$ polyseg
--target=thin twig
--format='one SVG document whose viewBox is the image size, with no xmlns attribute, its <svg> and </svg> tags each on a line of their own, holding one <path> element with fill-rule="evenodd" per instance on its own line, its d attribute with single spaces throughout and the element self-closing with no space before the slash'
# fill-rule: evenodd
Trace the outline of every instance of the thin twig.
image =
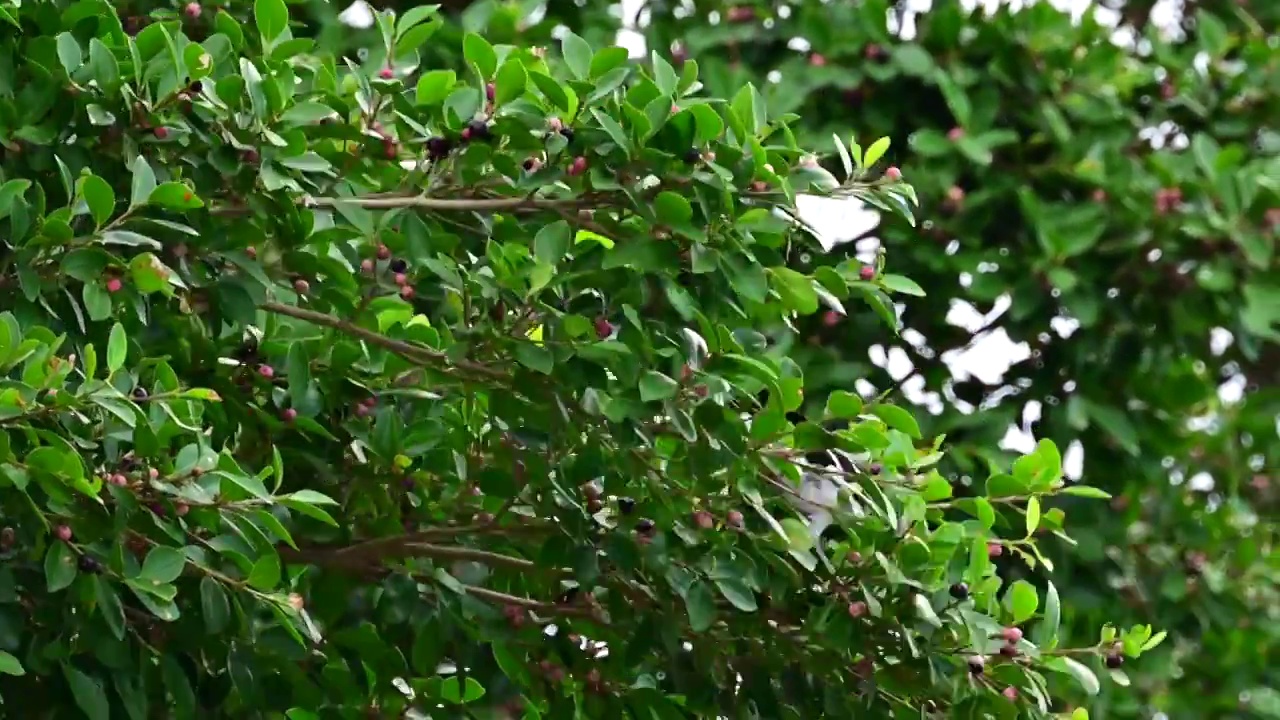
<svg viewBox="0 0 1280 720">
<path fill-rule="evenodd" d="M 553 199 L 529 197 L 453 198 L 430 197 L 422 195 L 405 196 L 383 196 L 321 197 L 304 198 L 303 204 L 313 207 L 335 207 L 346 205 L 370 209 L 392 209 L 411 208 L 436 211 L 462 211 L 485 212 L 524 209 L 558 209 L 580 207 L 585 203 L 580 199 Z"/>
</svg>

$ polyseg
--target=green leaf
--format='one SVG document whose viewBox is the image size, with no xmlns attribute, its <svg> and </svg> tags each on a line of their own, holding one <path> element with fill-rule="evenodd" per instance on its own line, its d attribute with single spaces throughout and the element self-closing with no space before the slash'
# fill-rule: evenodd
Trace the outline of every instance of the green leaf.
<svg viewBox="0 0 1280 720">
<path fill-rule="evenodd" d="M 1063 494 L 1089 498 L 1107 500 L 1112 498 L 1111 494 L 1105 491 L 1095 487 L 1082 485 L 1071 485 L 1062 488 L 1059 492 Z"/>
<path fill-rule="evenodd" d="M 1047 584 L 1043 616 L 1037 625 L 1034 636 L 1036 640 L 1036 644 L 1044 648 L 1051 648 L 1056 646 L 1061 618 L 1061 610 L 1060 597 L 1055 585 L 1050 580 Z"/>
<path fill-rule="evenodd" d="M 495 82 L 495 105 L 501 106 L 519 98 L 524 94 L 528 79 L 528 75 L 522 63 L 518 60 L 513 58 L 504 62 L 498 71 Z"/>
<path fill-rule="evenodd" d="M 1034 586 L 1024 580 L 1018 580 L 1011 585 L 1005 596 L 1005 603 L 1011 614 L 1015 624 L 1021 623 L 1032 617 L 1035 613 L 1039 604 L 1038 594 Z"/>
<path fill-rule="evenodd" d="M 440 696 L 447 702 L 455 704 L 466 704 L 474 702 L 482 698 L 485 694 L 485 689 L 474 677 L 466 677 L 465 680 L 454 675 L 444 679 L 440 687 Z"/>
<path fill-rule="evenodd" d="M 95 175 L 84 175 L 79 182 L 79 191 L 81 196 L 85 201 L 96 224 L 100 228 L 108 222 L 114 211 L 115 198 L 113 190 L 106 180 Z"/>
<path fill-rule="evenodd" d="M 550 375 L 555 365 L 555 359 L 550 350 L 545 347 L 529 342 L 521 342 L 515 347 L 515 357 L 518 362 L 528 368 L 546 375 Z"/>
<path fill-rule="evenodd" d="M 289 15 L 285 0 L 255 0 L 254 7 L 254 13 L 255 23 L 263 40 L 264 45 L 269 46 L 287 29 Z"/>
<path fill-rule="evenodd" d="M 540 228 L 534 238 L 534 254 L 539 261 L 553 266 L 559 262 L 568 251 L 572 240 L 572 230 L 566 220 L 558 220 Z"/>
<path fill-rule="evenodd" d="M 1063 656 L 1050 659 L 1045 665 L 1051 669 L 1069 674 L 1073 677 L 1090 696 L 1099 694 L 1101 688 L 1100 683 L 1095 673 L 1086 666 L 1070 657 Z"/>
<path fill-rule="evenodd" d="M 110 720 L 110 710 L 106 693 L 101 683 L 70 665 L 63 665 L 63 672 L 71 691 L 75 703 L 90 720 Z"/>
<path fill-rule="evenodd" d="M 734 578 L 717 578 L 714 582 L 721 593 L 734 607 L 745 612 L 755 612 L 758 608 L 756 598 L 749 587 L 741 580 Z"/>
<path fill-rule="evenodd" d="M 25 675 L 25 670 L 17 658 L 5 651 L 0 651 L 0 673 L 15 676 L 21 676 Z"/>
<path fill-rule="evenodd" d="M 124 327 L 119 323 L 115 323 L 110 332 L 106 358 L 108 373 L 113 374 L 123 366 L 126 359 L 128 347 L 128 339 Z"/>
<path fill-rule="evenodd" d="M 654 371 L 646 371 L 642 376 L 639 382 L 640 399 L 644 402 L 649 402 L 665 400 L 675 396 L 679 388 L 677 381 L 661 373 Z"/>
<path fill-rule="evenodd" d="M 83 64 L 83 57 L 82 50 L 74 36 L 68 32 L 64 32 L 57 35 L 56 40 L 56 47 L 59 60 L 69 76 L 75 73 Z"/>
<path fill-rule="evenodd" d="M 487 80 L 492 78 L 497 68 L 498 61 L 496 52 L 487 40 L 475 33 L 466 33 L 463 38 L 463 52 L 465 60 L 475 67 L 483 79 Z"/>
<path fill-rule="evenodd" d="M 157 185 L 155 175 L 150 165 L 144 157 L 138 156 L 131 165 L 132 175 L 130 208 L 148 203 Z"/>
<path fill-rule="evenodd" d="M 890 291 L 922 297 L 926 295 L 925 291 L 916 283 L 912 280 L 904 276 L 891 274 L 886 274 L 879 277 L 879 284 Z"/>
<path fill-rule="evenodd" d="M 825 417 L 836 419 L 852 419 L 861 414 L 863 407 L 863 402 L 860 396 L 844 390 L 835 390 L 828 398 L 825 411 Z"/>
<path fill-rule="evenodd" d="M 913 593 L 912 599 L 920 618 L 929 624 L 935 627 L 942 627 L 942 622 L 926 596 L 921 593 Z"/>
<path fill-rule="evenodd" d="M 904 433 L 915 439 L 921 439 L 921 432 L 917 422 L 910 412 L 897 406 L 888 404 L 878 404 L 871 407 L 871 412 L 891 428 Z"/>
<path fill-rule="evenodd" d="M 47 587 L 50 593 L 57 592 L 71 585 L 77 574 L 77 559 L 65 542 L 55 542 L 50 545 L 45 558 L 44 565 Z"/>
<path fill-rule="evenodd" d="M 1026 532 L 1027 537 L 1031 537 L 1039 525 L 1041 514 L 1041 508 L 1040 501 L 1038 496 L 1033 495 L 1028 499 L 1025 518 Z"/>
<path fill-rule="evenodd" d="M 653 209 L 658 222 L 669 227 L 677 227 L 684 226 L 691 222 L 693 215 L 692 207 L 687 199 L 676 193 L 669 191 L 662 191 L 653 199 Z"/>
<path fill-rule="evenodd" d="M 416 105 L 433 105 L 444 101 L 452 91 L 457 81 L 455 72 L 451 70 L 433 70 L 426 73 L 419 78 L 416 88 L 415 101 Z"/>
<path fill-rule="evenodd" d="M 684 598 L 689 616 L 690 626 L 693 631 L 697 633 L 703 632 L 710 628 L 715 620 L 715 598 L 707 584 L 702 581 L 696 581 L 687 591 Z"/>
<path fill-rule="evenodd" d="M 213 635 L 221 633 L 226 627 L 230 617 L 230 607 L 226 592 L 219 582 L 206 575 L 200 582 L 201 607 L 202 615 L 205 625 L 205 633 Z"/>
<path fill-rule="evenodd" d="M 587 80 L 590 76 L 593 51 L 590 45 L 583 39 L 571 31 L 566 31 L 561 40 L 561 46 L 562 54 L 566 64 L 576 79 L 581 80 Z"/>
<path fill-rule="evenodd" d="M 177 182 L 167 182 L 156 187 L 149 198 L 149 202 L 166 209 L 179 211 L 199 208 L 204 206 L 203 202 L 197 197 L 187 185 Z"/>
<path fill-rule="evenodd" d="M 94 588 L 99 610 L 116 640 L 123 640 L 126 632 L 126 623 L 123 606 L 109 579 L 100 574 L 94 577 Z"/>
<path fill-rule="evenodd" d="M 871 144 L 866 150 L 863 157 L 863 167 L 869 167 L 874 166 L 884 155 L 890 147 L 891 140 L 887 137 L 882 137 Z"/>
<path fill-rule="evenodd" d="M 1156 633 L 1143 644 L 1141 648 L 1141 652 L 1146 652 L 1151 650 L 1160 645 L 1167 638 L 1167 631 L 1161 631 Z"/>
<path fill-rule="evenodd" d="M 252 587 L 265 591 L 273 590 L 280 583 L 282 571 L 279 557 L 276 553 L 271 552 L 257 559 L 253 566 L 246 581 Z"/>
<path fill-rule="evenodd" d="M 789 268 L 781 267 L 770 268 L 769 272 L 773 280 L 773 286 L 788 310 L 801 315 L 808 315 L 817 311 L 819 307 L 819 299 L 811 279 L 807 276 Z"/>
<path fill-rule="evenodd" d="M 156 585 L 164 585 L 172 582 L 180 576 L 186 564 L 186 557 L 182 552 L 174 548 L 166 546 L 157 546 L 152 549 L 146 557 L 138 577 L 140 581 L 147 582 Z"/>
<path fill-rule="evenodd" d="M 107 231 L 102 234 L 102 240 L 104 244 L 137 247 L 146 247 L 157 250 L 161 250 L 162 246 L 159 242 L 151 238 L 132 231 Z"/>
</svg>

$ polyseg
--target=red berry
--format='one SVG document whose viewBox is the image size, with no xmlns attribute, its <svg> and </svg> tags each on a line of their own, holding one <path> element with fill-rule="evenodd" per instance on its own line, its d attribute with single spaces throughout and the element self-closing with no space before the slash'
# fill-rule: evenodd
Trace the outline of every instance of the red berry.
<svg viewBox="0 0 1280 720">
<path fill-rule="evenodd" d="M 1023 632 L 1020 628 L 1014 627 L 1008 627 L 1003 630 L 1002 635 L 1005 641 L 1010 644 L 1015 644 L 1023 638 Z"/>
<path fill-rule="evenodd" d="M 1018 691 L 1014 686 L 1009 686 L 1002 691 L 1002 695 L 1006 698 L 1011 701 L 1015 701 L 1018 697 Z"/>
<path fill-rule="evenodd" d="M 486 84 L 485 91 L 487 100 L 492 103 L 495 99 L 496 93 L 496 89 L 495 84 L 491 82 Z"/>
<path fill-rule="evenodd" d="M 389 80 L 394 77 L 394 73 L 393 69 L 389 67 L 385 67 L 379 71 L 379 77 L 385 80 Z"/>
<path fill-rule="evenodd" d="M 607 318 L 599 317 L 595 320 L 594 326 L 598 340 L 604 340 L 608 338 L 612 335 L 614 330 L 613 325 L 609 322 Z"/>
<path fill-rule="evenodd" d="M 710 513 L 706 511 L 698 511 L 694 516 L 694 522 L 699 528 L 705 530 L 714 528 L 714 519 Z"/>
<path fill-rule="evenodd" d="M 866 603 L 862 601 L 856 601 L 849 604 L 848 609 L 848 614 L 855 619 L 862 617 L 867 613 L 868 607 Z"/>
<path fill-rule="evenodd" d="M 109 293 L 115 293 L 120 291 L 123 286 L 122 280 L 118 278 L 110 278 L 106 283 L 106 288 Z"/>
<path fill-rule="evenodd" d="M 168 128 L 162 126 L 154 128 L 153 132 L 154 136 L 158 139 L 163 140 L 167 138 L 169 133 Z"/>
<path fill-rule="evenodd" d="M 959 140 L 960 138 L 964 136 L 964 130 L 959 127 L 953 127 L 948 133 L 948 139 L 954 142 Z"/>
<path fill-rule="evenodd" d="M 158 479 L 160 475 L 158 469 L 154 468 L 148 468 L 148 477 L 153 480 Z"/>
<path fill-rule="evenodd" d="M 365 417 L 369 415 L 371 411 L 369 407 L 363 404 L 357 404 L 355 407 L 355 414 L 359 417 Z"/>
<path fill-rule="evenodd" d="M 185 6 L 184 11 L 188 18 L 193 20 L 199 18 L 202 12 L 202 6 L 197 2 L 190 2 Z"/>
<path fill-rule="evenodd" d="M 258 367 L 258 372 L 261 377 L 268 379 L 274 378 L 274 370 L 272 366 L 265 364 L 263 364 Z"/>
<path fill-rule="evenodd" d="M 386 260 L 390 258 L 391 252 L 389 248 L 384 244 L 379 244 L 377 248 L 377 258 L 380 260 Z"/>
<path fill-rule="evenodd" d="M 251 164 L 255 164 L 260 160 L 260 156 L 257 150 L 251 148 L 243 151 L 243 157 L 245 161 Z"/>
<path fill-rule="evenodd" d="M 568 174 L 571 176 L 577 176 L 582 174 L 587 170 L 588 162 L 585 156 L 576 156 L 572 162 L 568 170 Z"/>
<path fill-rule="evenodd" d="M 258 253 L 256 247 L 252 246 L 248 246 L 246 249 L 247 256 L 251 259 L 257 259 Z"/>
<path fill-rule="evenodd" d="M 460 134 L 461 139 L 464 141 L 470 140 L 472 133 L 470 128 L 464 128 Z"/>
<path fill-rule="evenodd" d="M 399 149 L 397 144 L 392 141 L 387 141 L 384 145 L 384 153 L 387 159 L 396 159 L 399 154 Z"/>
<path fill-rule="evenodd" d="M 416 294 L 412 285 L 405 285 L 401 286 L 399 293 L 403 300 L 412 300 Z"/>
<path fill-rule="evenodd" d="M 823 323 L 828 327 L 833 327 L 840 322 L 840 314 L 834 311 L 827 311 L 824 316 Z"/>
<path fill-rule="evenodd" d="M 372 259 L 366 259 L 361 262 L 361 271 L 366 274 L 372 274 L 375 269 L 375 265 Z"/>
<path fill-rule="evenodd" d="M 294 281 L 293 286 L 295 290 L 298 294 L 306 294 L 309 290 L 309 282 L 300 278 Z"/>
<path fill-rule="evenodd" d="M 892 181 L 896 181 L 902 178 L 901 170 L 895 166 L 890 166 L 885 172 L 885 177 Z"/>
<path fill-rule="evenodd" d="M 128 481 L 127 477 L 117 472 L 110 477 L 109 482 L 114 485 L 123 487 L 127 485 Z"/>
<path fill-rule="evenodd" d="M 1000 557 L 1003 553 L 1003 546 L 999 543 L 991 542 L 993 543 L 988 543 L 987 549 L 989 558 L 993 558 Z"/>
<path fill-rule="evenodd" d="M 288 408 L 283 410 L 281 414 L 281 418 L 286 422 L 293 422 L 296 418 L 298 414 L 296 409 L 292 408 Z"/>
<path fill-rule="evenodd" d="M 875 268 L 871 266 L 863 266 L 859 272 L 860 279 L 864 281 L 872 281 L 875 277 Z"/>
<path fill-rule="evenodd" d="M 744 522 L 744 518 L 741 512 L 736 510 L 733 510 L 726 514 L 726 521 L 728 525 L 737 528 L 741 528 Z"/>
<path fill-rule="evenodd" d="M 71 528 L 65 524 L 57 526 L 55 533 L 58 539 L 64 542 L 69 542 L 71 539 L 73 534 Z"/>
</svg>

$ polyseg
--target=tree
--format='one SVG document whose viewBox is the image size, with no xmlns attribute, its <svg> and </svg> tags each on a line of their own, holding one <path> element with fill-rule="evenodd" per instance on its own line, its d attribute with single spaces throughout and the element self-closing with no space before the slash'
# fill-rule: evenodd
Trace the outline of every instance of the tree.
<svg viewBox="0 0 1280 720">
<path fill-rule="evenodd" d="M 120 17 L 108 2 L 0 7 L 3 141 L 0 440 L 0 548 L 0 697 L 26 717 L 328 717 L 511 714 L 518 705 L 526 716 L 853 716 L 1048 715 L 1048 672 L 1098 692 L 1096 667 L 1116 668 L 1164 639 L 1145 624 L 1072 646 L 1059 642 L 1060 596 L 1044 579 L 1004 582 L 993 559 L 1006 554 L 1043 564 L 1038 537 L 1061 532 L 1060 496 L 1106 497 L 1062 478 L 1059 449 L 1047 440 L 976 487 L 937 473 L 943 448 L 902 405 L 835 391 L 811 421 L 787 415 L 804 404 L 805 373 L 781 351 L 792 319 L 857 298 L 882 309 L 912 281 L 856 260 L 801 273 L 794 257 L 814 242 L 793 219 L 797 193 L 854 197 L 911 217 L 915 194 L 897 169 L 874 171 L 889 141 L 839 147 L 840 181 L 796 144 L 789 115 L 774 115 L 751 84 L 722 99 L 698 93 L 696 62 L 630 64 L 625 52 L 565 34 L 557 55 L 461 33 L 458 70 L 420 67 L 418 50 L 444 23 L 427 7 L 378 16 L 380 47 L 360 62 L 339 60 L 296 30 L 283 0 L 215 10 L 194 5 Z"/>
</svg>

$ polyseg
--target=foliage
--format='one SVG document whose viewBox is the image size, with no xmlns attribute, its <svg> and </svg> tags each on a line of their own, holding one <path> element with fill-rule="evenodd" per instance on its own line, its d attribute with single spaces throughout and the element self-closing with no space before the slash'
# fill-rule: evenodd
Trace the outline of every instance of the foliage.
<svg viewBox="0 0 1280 720">
<path fill-rule="evenodd" d="M 1062 480 L 1062 457 L 1052 441 L 972 482 L 942 476 L 942 440 L 899 403 L 835 391 L 804 421 L 805 373 L 785 352 L 791 320 L 851 302 L 893 323 L 892 293 L 916 288 L 907 278 L 852 260 L 803 272 L 794 259 L 816 244 L 792 218 L 797 193 L 851 196 L 910 218 L 915 196 L 896 168 L 873 172 L 889 141 L 839 148 L 840 181 L 802 151 L 791 130 L 798 116 L 772 113 L 753 84 L 719 97 L 701 94 L 696 62 L 630 64 L 625 52 L 564 34 L 557 54 L 460 33 L 462 67 L 421 66 L 418 50 L 445 23 L 429 7 L 378 16 L 379 51 L 341 62 L 292 24 L 284 1 L 154 10 L 145 24 L 97 0 L 0 6 L 0 115 L 3 132 L 0 442 L 0 546 L 0 696 L 25 717 L 243 717 L 475 716 L 600 717 L 1048 715 L 1047 675 L 1061 675 L 1096 694 L 1098 674 L 1159 645 L 1165 634 L 1143 625 L 1063 643 L 1059 591 L 1042 576 L 1005 582 L 994 557 L 1047 568 L 1038 538 L 1062 533 L 1061 496 L 1106 497 L 1100 490 Z"/>
</svg>

